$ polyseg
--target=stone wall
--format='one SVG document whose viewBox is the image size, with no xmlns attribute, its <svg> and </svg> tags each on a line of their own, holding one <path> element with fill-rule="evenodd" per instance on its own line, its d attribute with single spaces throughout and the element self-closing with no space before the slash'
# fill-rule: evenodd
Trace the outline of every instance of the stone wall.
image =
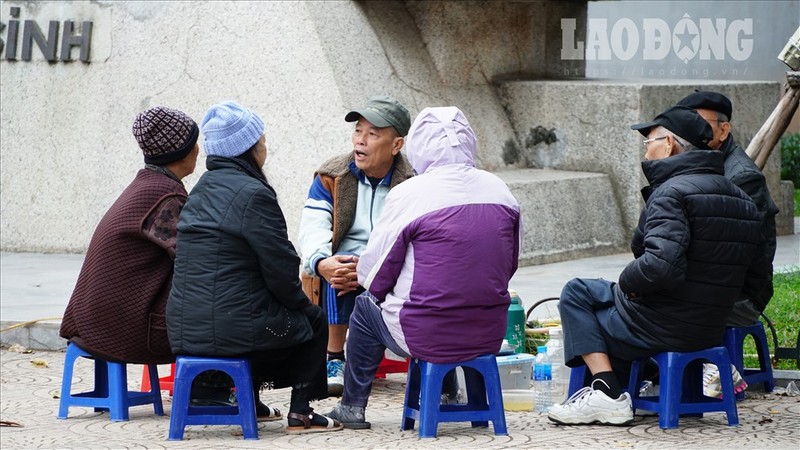
<svg viewBox="0 0 800 450">
<path fill-rule="evenodd" d="M 566 80 L 584 72 L 584 61 L 561 60 L 561 18 L 577 19 L 577 30 L 585 30 L 586 1 L 487 2 L 477 1 L 330 1 L 310 2 L 216 1 L 36 2 L 4 1 L 0 6 L 0 38 L 8 44 L 12 22 L 21 28 L 27 20 L 36 22 L 48 40 L 51 20 L 64 29 L 65 21 L 93 21 L 90 62 L 78 61 L 78 49 L 72 49 L 72 61 L 47 61 L 35 44 L 30 62 L 22 60 L 20 41 L 10 59 L 8 47 L 0 55 L 0 248 L 4 251 L 84 252 L 97 222 L 142 165 L 142 157 L 129 128 L 136 114 L 152 106 L 166 105 L 186 111 L 199 122 L 210 105 L 230 98 L 258 112 L 265 120 L 269 156 L 264 170 L 278 193 L 292 241 L 296 239 L 301 211 L 314 170 L 327 158 L 351 150 L 352 125 L 343 121 L 344 114 L 374 94 L 389 93 L 407 105 L 413 117 L 426 106 L 456 105 L 464 111 L 478 135 L 478 167 L 494 171 L 510 183 L 526 212 L 525 263 L 546 262 L 621 250 L 639 212 L 641 137 L 627 126 L 653 116 L 696 87 L 719 90 L 734 99 L 734 135 L 744 146 L 778 101 L 777 83 L 706 84 Z M 772 192 L 777 194 L 777 158 L 771 158 L 767 171 Z M 190 190 L 205 169 L 202 155 L 196 173 L 184 180 Z M 601 206 L 588 213 L 587 201 Z M 574 38 L 585 39 L 585 31 L 578 31 Z"/>
<path fill-rule="evenodd" d="M 630 130 L 629 125 L 650 120 L 679 99 L 698 88 L 722 92 L 731 98 L 734 106 L 732 117 L 732 133 L 737 142 L 744 148 L 772 111 L 780 95 L 779 84 L 774 82 L 743 82 L 722 84 L 675 82 L 578 80 L 574 81 L 524 81 L 503 83 L 500 88 L 501 96 L 511 118 L 520 150 L 519 159 L 529 166 L 546 169 L 573 170 L 610 174 L 614 194 L 622 210 L 623 224 L 629 234 L 635 227 L 642 204 L 639 190 L 646 182 L 640 168 L 640 162 L 644 154 L 641 133 Z M 779 151 L 773 151 L 766 168 L 769 189 L 777 203 L 779 199 Z M 535 139 L 543 130 L 553 136 L 553 143 L 541 142 L 541 138 Z M 526 142 L 539 142 L 534 145 L 526 145 Z"/>
<path fill-rule="evenodd" d="M 269 156 L 264 170 L 278 192 L 292 240 L 296 238 L 301 209 L 315 168 L 326 158 L 350 150 L 351 125 L 343 121 L 344 114 L 376 93 L 390 93 L 407 105 L 413 117 L 425 106 L 458 105 L 471 121 L 479 138 L 479 166 L 491 170 L 505 168 L 499 148 L 515 134 L 493 84 L 502 79 L 556 76 L 565 70 L 582 71 L 583 61 L 559 61 L 561 15 L 585 20 L 586 2 L 473 2 L 364 2 L 342 1 L 308 2 L 216 1 L 36 2 L 4 1 L 0 7 L 0 22 L 34 20 L 47 35 L 49 21 L 93 21 L 90 62 L 47 62 L 34 45 L 32 61 L 12 60 L 0 57 L 0 135 L 0 190 L 2 197 L 0 248 L 5 251 L 83 252 L 96 224 L 143 163 L 130 129 L 135 114 L 152 106 L 165 105 L 184 110 L 199 122 L 209 105 L 231 98 L 256 111 L 265 119 Z M 205 168 L 202 155 L 196 173 L 184 180 L 190 189 Z M 10 16 L 11 8 L 20 8 L 16 18 Z"/>
</svg>

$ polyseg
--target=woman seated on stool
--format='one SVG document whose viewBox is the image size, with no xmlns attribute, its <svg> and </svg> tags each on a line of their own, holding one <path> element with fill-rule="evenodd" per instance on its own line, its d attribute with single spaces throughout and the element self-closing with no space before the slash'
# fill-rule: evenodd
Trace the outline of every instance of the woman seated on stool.
<svg viewBox="0 0 800 450">
<path fill-rule="evenodd" d="M 263 122 L 256 114 L 234 102 L 225 102 L 211 107 L 201 123 L 208 169 L 191 192 L 179 219 L 174 279 L 167 306 L 167 326 L 170 343 L 174 354 L 227 357 L 243 357 L 250 360 L 255 384 L 277 388 L 292 387 L 287 431 L 297 433 L 340 430 L 343 424 L 313 412 L 309 401 L 327 397 L 326 361 L 327 322 L 320 308 L 310 302 L 303 292 L 298 274 L 300 260 L 288 238 L 285 220 L 274 191 L 261 170 L 267 155 Z M 256 388 L 257 413 L 261 415 L 266 406 L 260 403 Z"/>
</svg>

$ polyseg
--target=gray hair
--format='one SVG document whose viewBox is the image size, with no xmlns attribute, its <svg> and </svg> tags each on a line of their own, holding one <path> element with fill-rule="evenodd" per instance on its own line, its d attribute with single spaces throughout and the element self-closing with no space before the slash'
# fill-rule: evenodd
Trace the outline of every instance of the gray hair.
<svg viewBox="0 0 800 450">
<path fill-rule="evenodd" d="M 656 126 L 655 130 L 657 134 L 657 137 L 668 136 L 672 136 L 680 145 L 683 151 L 696 150 L 700 148 L 690 143 L 684 138 L 679 136 L 667 129 L 662 126 Z"/>
</svg>

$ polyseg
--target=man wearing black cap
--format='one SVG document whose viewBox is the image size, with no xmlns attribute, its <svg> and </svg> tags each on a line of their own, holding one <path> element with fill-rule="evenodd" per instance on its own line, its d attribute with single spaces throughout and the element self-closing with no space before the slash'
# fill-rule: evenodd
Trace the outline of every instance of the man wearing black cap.
<svg viewBox="0 0 800 450">
<path fill-rule="evenodd" d="M 685 106 L 693 109 L 708 122 L 714 132 L 714 138 L 709 144 L 712 149 L 718 150 L 723 153 L 725 176 L 746 193 L 756 204 L 761 214 L 761 230 L 765 238 L 764 252 L 769 265 L 768 271 L 766 275 L 768 280 L 761 291 L 748 296 L 741 296 L 736 301 L 726 324 L 730 327 L 749 326 L 756 322 L 773 295 L 772 276 L 772 263 L 776 249 L 776 228 L 775 219 L 778 209 L 770 195 L 765 177 L 745 151 L 735 143 L 731 133 L 732 103 L 725 95 L 715 92 L 697 91 L 680 100 L 677 105 Z M 712 364 L 705 364 L 704 369 L 704 391 L 706 395 L 716 397 L 722 396 L 718 369 Z M 743 390 L 747 385 L 733 366 L 732 368 L 737 391 Z"/>
<path fill-rule="evenodd" d="M 373 226 L 382 210 L 386 195 L 393 187 L 412 176 L 413 172 L 406 158 L 400 153 L 410 126 L 410 115 L 406 108 L 395 99 L 384 95 L 369 97 L 365 107 L 348 112 L 344 121 L 355 122 L 352 138 L 353 147 L 351 151 L 327 161 L 316 171 L 301 218 L 299 241 L 303 262 L 303 286 L 308 297 L 327 311 L 329 327 L 328 352 L 328 387 L 330 395 L 340 396 L 343 389 L 344 361 L 344 345 L 350 316 L 355 304 L 355 297 L 364 290 L 358 285 L 356 269 L 358 258 L 365 248 Z"/>
<path fill-rule="evenodd" d="M 650 184 L 642 191 L 646 202 L 630 245 L 635 257 L 621 273 L 618 283 L 595 279 L 572 279 L 563 290 L 558 304 L 564 332 L 565 363 L 572 368 L 585 364 L 591 376 L 590 385 L 576 393 L 562 404 L 553 406 L 548 417 L 559 424 L 626 424 L 633 421 L 631 397 L 622 390 L 620 380 L 627 381 L 631 361 L 665 351 L 693 351 L 721 345 L 727 317 L 740 290 L 753 293 L 763 287 L 765 269 L 758 211 L 753 201 L 723 176 L 723 155 L 707 147 L 714 137 L 711 128 L 693 109 L 676 106 L 658 115 L 653 121 L 632 126 L 644 136 L 645 158 L 641 167 Z"/>
<path fill-rule="evenodd" d="M 89 246 L 74 290 L 65 311 L 59 334 L 101 359 L 141 364 L 162 364 L 174 361 L 166 331 L 165 310 L 172 280 L 176 243 L 178 216 L 187 199 L 187 193 L 181 180 L 194 171 L 199 149 L 197 142 L 199 132 L 196 122 L 182 111 L 158 106 L 138 114 L 131 129 L 144 156 L 145 166 L 111 206 L 97 226 Z"/>
<path fill-rule="evenodd" d="M 731 127 L 732 104 L 726 96 L 716 92 L 698 91 L 687 96 L 676 104 L 693 109 L 707 121 L 713 130 L 714 138 L 710 143 L 711 148 L 723 152 L 725 176 L 746 193 L 756 204 L 762 216 L 761 229 L 765 239 L 765 255 L 770 263 L 769 280 L 762 291 L 749 298 L 738 299 L 728 320 L 728 326 L 749 326 L 756 322 L 773 295 L 772 276 L 772 263 L 776 249 L 776 231 L 775 216 L 779 211 L 768 190 L 765 177 L 745 151 L 735 143 L 733 137 L 730 133 Z"/>
</svg>

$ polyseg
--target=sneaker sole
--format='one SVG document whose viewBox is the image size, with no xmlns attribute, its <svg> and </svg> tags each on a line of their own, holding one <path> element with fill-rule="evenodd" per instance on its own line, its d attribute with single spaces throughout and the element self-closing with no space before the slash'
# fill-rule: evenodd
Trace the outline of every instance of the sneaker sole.
<svg viewBox="0 0 800 450">
<path fill-rule="evenodd" d="M 370 429 L 371 427 L 371 423 L 369 422 L 344 422 L 343 425 L 345 429 L 354 429 L 358 430 L 365 429 Z"/>
<path fill-rule="evenodd" d="M 625 426 L 632 424 L 634 421 L 633 415 L 630 419 L 616 418 L 596 417 L 591 421 L 582 420 L 580 421 L 573 421 L 574 419 L 561 419 L 548 415 L 549 420 L 561 425 L 589 425 L 598 424 L 602 425 Z"/>
</svg>

